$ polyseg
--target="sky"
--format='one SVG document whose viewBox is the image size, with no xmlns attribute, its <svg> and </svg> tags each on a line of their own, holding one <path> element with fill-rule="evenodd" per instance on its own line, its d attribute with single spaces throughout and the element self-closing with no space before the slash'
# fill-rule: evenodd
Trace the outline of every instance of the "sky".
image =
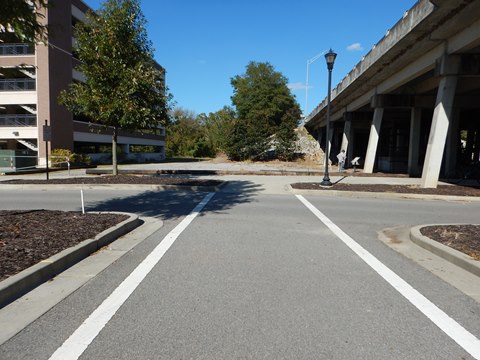
<svg viewBox="0 0 480 360">
<path fill-rule="evenodd" d="M 174 100 L 174 105 L 198 114 L 214 112 L 231 105 L 232 88 L 230 80 L 237 75 L 243 75 L 250 61 L 268 62 L 287 78 L 289 86 L 303 112 L 309 113 L 327 96 L 328 72 L 323 55 L 310 64 L 309 60 L 332 48 L 337 54 L 332 75 L 332 87 L 339 83 L 385 34 L 387 30 L 393 27 L 414 4 L 416 0 L 213 0 L 140 0 L 142 11 L 147 21 L 147 32 L 155 50 L 155 60 L 167 70 L 166 81 Z M 83 0 L 96 11 L 101 5 L 103 0 Z M 307 61 L 308 65 L 308 91 L 306 91 L 307 73 Z"/>
</svg>

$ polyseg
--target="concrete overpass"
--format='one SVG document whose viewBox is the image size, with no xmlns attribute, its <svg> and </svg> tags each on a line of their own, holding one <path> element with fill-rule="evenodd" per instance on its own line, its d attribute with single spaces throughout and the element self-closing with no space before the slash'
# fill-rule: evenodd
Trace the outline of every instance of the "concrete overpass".
<svg viewBox="0 0 480 360">
<path fill-rule="evenodd" d="M 331 130 L 329 140 L 333 156 L 342 149 L 347 150 L 348 160 L 359 155 L 363 161 L 364 172 L 370 173 L 374 171 L 404 172 L 414 176 L 422 176 L 422 187 L 436 187 L 440 176 L 464 164 L 478 162 L 480 155 L 480 0 L 419 0 L 385 35 L 344 78 L 331 92 Z M 306 119 L 305 128 L 326 147 L 326 98 Z"/>
</svg>

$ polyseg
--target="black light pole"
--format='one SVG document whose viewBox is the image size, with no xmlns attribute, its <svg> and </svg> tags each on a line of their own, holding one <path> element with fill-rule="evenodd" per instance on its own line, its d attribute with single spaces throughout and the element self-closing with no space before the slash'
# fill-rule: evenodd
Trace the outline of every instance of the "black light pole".
<svg viewBox="0 0 480 360">
<path fill-rule="evenodd" d="M 326 135 L 325 158 L 325 167 L 324 176 L 323 180 L 320 185 L 325 186 L 332 186 L 329 176 L 328 168 L 329 158 L 329 149 L 330 117 L 330 113 L 331 91 L 331 76 L 335 59 L 337 55 L 331 48 L 325 56 L 327 64 L 328 72 L 329 72 L 328 77 L 328 90 L 327 113 Z"/>
</svg>

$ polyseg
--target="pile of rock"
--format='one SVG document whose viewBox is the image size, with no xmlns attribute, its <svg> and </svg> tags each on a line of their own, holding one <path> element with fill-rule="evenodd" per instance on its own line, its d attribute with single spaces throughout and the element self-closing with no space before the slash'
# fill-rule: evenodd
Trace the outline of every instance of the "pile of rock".
<svg viewBox="0 0 480 360">
<path fill-rule="evenodd" d="M 298 138 L 296 142 L 297 151 L 300 155 L 301 153 L 305 159 L 310 160 L 321 163 L 323 163 L 325 155 L 323 150 L 321 149 L 319 144 L 316 139 L 313 138 L 304 127 L 300 127 L 296 129 L 297 137 Z"/>
</svg>

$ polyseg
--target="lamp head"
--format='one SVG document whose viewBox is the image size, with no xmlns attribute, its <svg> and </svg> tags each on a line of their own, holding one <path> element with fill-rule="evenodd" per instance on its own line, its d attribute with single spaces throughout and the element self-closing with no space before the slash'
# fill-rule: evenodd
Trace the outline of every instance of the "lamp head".
<svg viewBox="0 0 480 360">
<path fill-rule="evenodd" d="M 332 70 L 333 68 L 334 63 L 337 55 L 331 48 L 327 54 L 325 54 L 325 58 L 327 63 L 328 70 Z"/>
</svg>

